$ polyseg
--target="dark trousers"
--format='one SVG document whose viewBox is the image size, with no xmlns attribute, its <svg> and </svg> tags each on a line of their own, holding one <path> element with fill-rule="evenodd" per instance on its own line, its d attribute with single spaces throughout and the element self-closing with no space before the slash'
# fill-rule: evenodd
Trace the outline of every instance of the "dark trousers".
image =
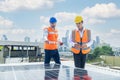
<svg viewBox="0 0 120 80">
<path fill-rule="evenodd" d="M 59 54 L 58 49 L 52 50 L 46 50 L 45 48 L 45 59 L 44 64 L 49 64 L 52 57 L 53 59 L 54 60 L 56 64 L 61 64 L 60 59 L 60 58 Z"/>
<path fill-rule="evenodd" d="M 86 58 L 86 54 L 82 54 L 81 52 L 78 54 L 74 54 L 73 52 L 74 60 L 75 67 L 82 68 L 86 67 L 85 66 Z"/>
</svg>

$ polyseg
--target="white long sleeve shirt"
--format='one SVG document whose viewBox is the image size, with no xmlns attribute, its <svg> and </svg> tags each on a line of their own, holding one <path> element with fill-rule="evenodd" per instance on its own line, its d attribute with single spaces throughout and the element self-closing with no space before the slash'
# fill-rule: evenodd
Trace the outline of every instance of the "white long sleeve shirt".
<svg viewBox="0 0 120 80">
<path fill-rule="evenodd" d="M 48 39 L 47 38 L 48 34 L 48 30 L 46 29 L 44 29 L 43 36 L 43 41 L 47 41 Z"/>
<path fill-rule="evenodd" d="M 75 43 L 72 41 L 72 33 L 71 33 L 70 37 L 69 41 L 70 40 L 71 47 L 74 46 Z M 91 39 L 87 44 L 86 42 L 87 47 L 89 47 L 93 44 L 93 40 Z M 84 27 L 82 31 L 79 30 L 80 36 L 83 37 L 83 34 L 85 29 Z"/>
</svg>

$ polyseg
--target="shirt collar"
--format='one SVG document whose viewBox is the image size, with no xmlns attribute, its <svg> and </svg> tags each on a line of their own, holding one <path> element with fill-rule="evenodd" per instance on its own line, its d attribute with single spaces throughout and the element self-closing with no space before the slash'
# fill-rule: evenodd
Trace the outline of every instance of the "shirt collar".
<svg viewBox="0 0 120 80">
<path fill-rule="evenodd" d="M 85 28 L 84 26 L 82 32 L 86 29 Z M 79 29 L 76 30 L 79 31 Z"/>
</svg>

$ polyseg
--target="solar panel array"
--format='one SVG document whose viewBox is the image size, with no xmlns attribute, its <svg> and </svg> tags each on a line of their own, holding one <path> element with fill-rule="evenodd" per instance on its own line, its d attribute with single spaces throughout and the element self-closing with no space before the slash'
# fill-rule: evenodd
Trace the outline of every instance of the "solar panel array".
<svg viewBox="0 0 120 80">
<path fill-rule="evenodd" d="M 111 76 L 103 74 L 97 73 L 90 71 L 85 70 L 77 68 L 70 67 L 68 66 L 53 64 L 48 65 L 38 64 L 31 64 L 29 65 L 12 65 L 12 66 L 10 65 L 0 66 L 0 80 L 120 80 L 120 77 Z"/>
</svg>

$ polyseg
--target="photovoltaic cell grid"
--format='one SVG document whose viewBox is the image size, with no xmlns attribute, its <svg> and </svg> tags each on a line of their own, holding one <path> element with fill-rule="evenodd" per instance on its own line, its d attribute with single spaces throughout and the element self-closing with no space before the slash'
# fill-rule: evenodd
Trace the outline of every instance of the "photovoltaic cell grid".
<svg viewBox="0 0 120 80">
<path fill-rule="evenodd" d="M 95 72 L 85 70 L 77 68 L 70 67 L 68 66 L 60 65 L 52 64 L 48 65 L 38 64 L 32 64 L 28 65 L 21 65 L 5 66 L 0 66 L 0 80 L 120 80 L 120 77 L 117 77 L 103 74 Z"/>
</svg>

